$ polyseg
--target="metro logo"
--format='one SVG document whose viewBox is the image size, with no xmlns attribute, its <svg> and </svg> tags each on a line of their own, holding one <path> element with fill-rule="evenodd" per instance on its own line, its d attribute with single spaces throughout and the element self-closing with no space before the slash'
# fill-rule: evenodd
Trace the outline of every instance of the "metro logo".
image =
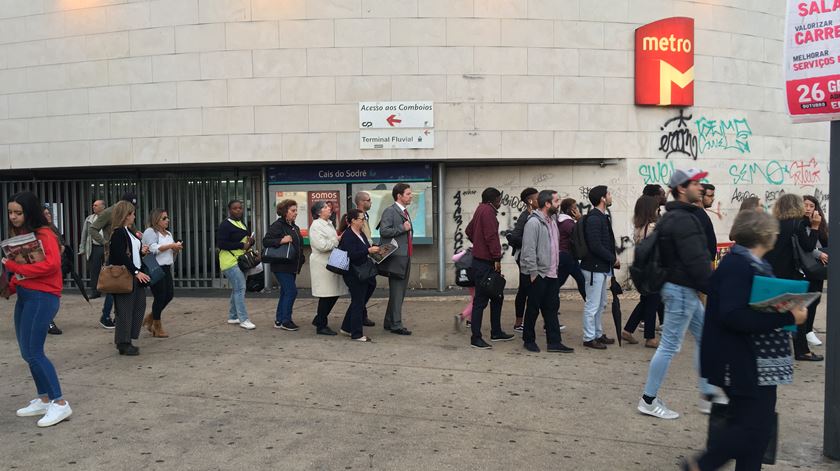
<svg viewBox="0 0 840 471">
<path fill-rule="evenodd" d="M 673 106 L 693 106 L 694 74 L 694 22 L 693 18 L 675 17 L 657 21 L 636 29 L 635 36 L 635 104 L 640 105 Z"/>
</svg>

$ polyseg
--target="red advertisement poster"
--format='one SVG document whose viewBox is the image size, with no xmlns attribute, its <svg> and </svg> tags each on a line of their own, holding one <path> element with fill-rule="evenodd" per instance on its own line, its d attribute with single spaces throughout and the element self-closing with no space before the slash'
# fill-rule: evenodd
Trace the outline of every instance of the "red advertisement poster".
<svg viewBox="0 0 840 471">
<path fill-rule="evenodd" d="M 692 18 L 674 17 L 657 21 L 636 29 L 635 34 L 635 104 L 640 105 L 671 106 L 691 106 L 694 102 L 694 22 Z"/>
<path fill-rule="evenodd" d="M 325 191 L 311 191 L 307 192 L 308 207 L 310 208 L 314 207 L 314 204 L 318 202 L 326 202 L 332 209 L 332 214 L 331 219 L 334 225 L 338 228 L 338 219 L 340 216 L 340 196 L 338 190 L 331 190 Z M 311 212 L 309 215 L 309 223 L 311 224 L 313 220 Z"/>
<path fill-rule="evenodd" d="M 785 85 L 789 112 L 794 122 L 826 121 L 840 119 L 840 0 L 788 0 L 786 12 L 785 47 L 784 51 Z"/>
</svg>

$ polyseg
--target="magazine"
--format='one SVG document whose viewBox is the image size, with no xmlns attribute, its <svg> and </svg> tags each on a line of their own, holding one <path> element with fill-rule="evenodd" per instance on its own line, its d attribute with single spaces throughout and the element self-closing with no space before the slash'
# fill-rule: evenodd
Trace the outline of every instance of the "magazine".
<svg viewBox="0 0 840 471">
<path fill-rule="evenodd" d="M 820 297 L 821 293 L 817 292 L 810 292 L 806 293 L 785 293 L 760 302 L 750 303 L 750 307 L 756 310 L 764 312 L 774 312 L 779 313 L 788 312 L 795 309 L 808 306 L 814 302 Z"/>
<path fill-rule="evenodd" d="M 19 264 L 31 264 L 46 260 L 42 242 L 36 238 L 34 232 L 22 235 L 13 237 L 0 242 L 4 257 L 13 261 Z M 25 279 L 22 275 L 16 274 L 17 279 Z"/>
<path fill-rule="evenodd" d="M 384 245 L 380 245 L 380 252 L 377 254 L 369 254 L 369 257 L 377 264 L 379 264 L 387 258 L 399 248 L 399 244 L 393 238 L 389 243 Z"/>
</svg>

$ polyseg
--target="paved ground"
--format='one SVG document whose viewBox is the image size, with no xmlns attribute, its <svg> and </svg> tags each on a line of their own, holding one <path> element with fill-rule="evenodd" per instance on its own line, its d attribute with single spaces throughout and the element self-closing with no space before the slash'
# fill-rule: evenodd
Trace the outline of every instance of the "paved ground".
<svg viewBox="0 0 840 471">
<path fill-rule="evenodd" d="M 703 448 L 707 419 L 696 410 L 695 374 L 691 365 L 692 345 L 687 345 L 674 362 L 661 396 L 684 417 L 672 422 L 640 416 L 635 409 L 653 350 L 636 345 L 599 351 L 584 350 L 580 343 L 580 302 L 563 300 L 561 321 L 568 326 L 564 340 L 578 351 L 570 355 L 525 353 L 519 340 L 495 345 L 491 352 L 468 348 L 468 333 L 454 331 L 453 314 L 461 309 L 465 297 L 408 299 L 405 316 L 414 336 L 403 337 L 383 332 L 379 326 L 367 330 L 376 342 L 369 344 L 352 343 L 345 337 L 317 337 L 309 324 L 316 301 L 302 298 L 295 306 L 295 317 L 304 328 L 295 334 L 270 328 L 276 302 L 270 299 L 249 299 L 248 306 L 258 330 L 250 332 L 225 324 L 226 299 L 177 297 L 165 315 L 165 324 L 173 338 L 156 340 L 144 333 L 139 341 L 140 357 L 120 357 L 112 345 L 112 335 L 97 326 L 97 308 L 88 307 L 79 296 L 65 296 L 58 319 L 65 335 L 48 339 L 48 353 L 57 365 L 65 393 L 76 412 L 71 420 L 49 429 L 37 429 L 36 418 L 16 418 L 13 411 L 33 397 L 34 390 L 27 368 L 18 355 L 11 318 L 11 303 L 0 304 L 0 469 L 145 469 L 346 469 L 507 469 L 676 470 L 680 457 Z M 824 364 L 797 364 L 794 385 L 780 389 L 781 430 L 779 465 L 767 469 L 839 469 L 840 464 L 821 459 Z M 386 300 L 373 299 L 369 310 L 380 326 Z M 504 309 L 506 329 L 512 322 L 512 301 Z M 333 312 L 343 314 L 347 301 L 342 299 Z M 336 329 L 341 315 L 332 315 L 331 324 Z M 634 303 L 625 300 L 625 318 Z"/>
</svg>

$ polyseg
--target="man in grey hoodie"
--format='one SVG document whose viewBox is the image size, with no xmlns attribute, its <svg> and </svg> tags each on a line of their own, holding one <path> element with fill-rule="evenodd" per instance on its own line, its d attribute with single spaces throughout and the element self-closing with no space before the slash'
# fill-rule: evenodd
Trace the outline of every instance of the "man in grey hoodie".
<svg viewBox="0 0 840 471">
<path fill-rule="evenodd" d="M 523 340 L 525 349 L 532 352 L 539 352 L 540 350 L 536 343 L 535 326 L 538 312 L 542 313 L 545 325 L 548 352 L 571 353 L 573 349 L 563 345 L 558 319 L 560 286 L 558 277 L 559 255 L 559 231 L 556 217 L 560 202 L 557 192 L 552 190 L 543 190 L 538 195 L 538 209 L 533 211 L 525 225 L 520 260 L 520 273 L 528 276 L 532 284 L 529 292 L 523 327 Z"/>
</svg>

